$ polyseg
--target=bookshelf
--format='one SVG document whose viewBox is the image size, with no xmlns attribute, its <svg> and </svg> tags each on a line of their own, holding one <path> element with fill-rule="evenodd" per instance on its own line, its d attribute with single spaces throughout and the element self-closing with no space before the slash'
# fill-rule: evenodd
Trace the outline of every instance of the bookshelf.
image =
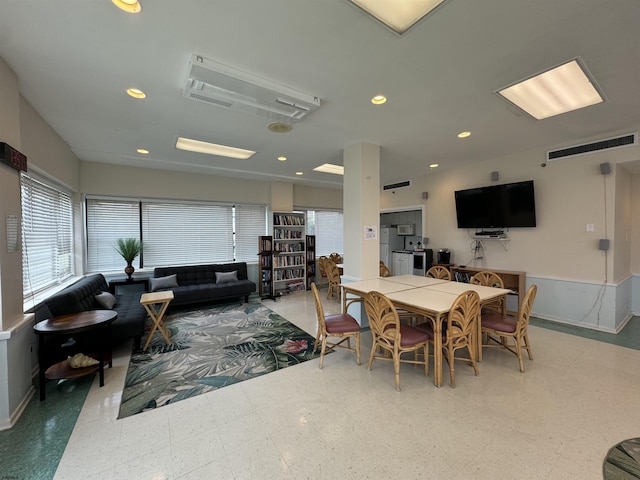
<svg viewBox="0 0 640 480">
<path fill-rule="evenodd" d="M 262 299 L 274 299 L 273 292 L 273 240 L 272 236 L 258 236 L 258 267 L 259 289 L 259 294 Z"/>
<path fill-rule="evenodd" d="M 306 235 L 305 239 L 306 249 L 306 288 L 311 290 L 311 283 L 316 282 L 316 266 L 315 243 L 315 235 Z"/>
<path fill-rule="evenodd" d="M 273 213 L 273 220 L 272 290 L 274 297 L 285 295 L 293 292 L 306 290 L 307 286 L 306 277 L 307 259 L 306 254 L 305 213 Z"/>
</svg>

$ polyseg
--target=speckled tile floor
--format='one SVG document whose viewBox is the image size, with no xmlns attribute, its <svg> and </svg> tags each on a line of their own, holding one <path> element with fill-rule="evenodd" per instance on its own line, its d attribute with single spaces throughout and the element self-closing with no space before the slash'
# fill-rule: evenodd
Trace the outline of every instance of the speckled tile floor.
<svg viewBox="0 0 640 480">
<path fill-rule="evenodd" d="M 418 367 L 401 365 L 401 392 L 396 392 L 391 362 L 375 362 L 371 371 L 366 370 L 371 336 L 363 335 L 363 365 L 358 367 L 351 353 L 340 350 L 326 358 L 323 371 L 312 361 L 121 420 L 116 420 L 128 359 L 128 347 L 115 352 L 114 367 L 106 371 L 106 385 L 98 389 L 95 379 L 53 478 L 58 479 L 328 479 L 384 479 L 392 477 L 439 479 L 602 479 L 602 460 L 611 446 L 624 439 L 640 436 L 640 418 L 634 414 L 640 401 L 640 351 L 532 325 L 529 332 L 536 360 L 525 360 L 526 374 L 520 374 L 515 356 L 499 349 L 486 349 L 478 378 L 464 363 L 456 363 L 457 388 L 435 388 Z M 315 334 L 315 309 L 310 291 L 265 304 L 310 333 Z M 51 478 L 50 462 L 26 459 L 43 434 L 42 425 L 26 434 L 23 445 L 13 444 L 13 455 L 32 467 L 28 478 Z M 326 313 L 339 311 L 339 301 L 323 299 Z M 0 479 L 6 478 L 4 453 L 0 459 Z M 47 409 L 56 412 L 56 406 L 47 399 Z M 67 401 L 57 408 L 68 408 Z"/>
</svg>

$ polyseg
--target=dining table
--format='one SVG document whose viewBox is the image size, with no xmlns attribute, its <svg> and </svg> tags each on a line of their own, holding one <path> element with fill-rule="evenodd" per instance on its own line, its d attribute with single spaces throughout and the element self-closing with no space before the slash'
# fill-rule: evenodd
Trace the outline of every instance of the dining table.
<svg viewBox="0 0 640 480">
<path fill-rule="evenodd" d="M 434 384 L 438 387 L 442 386 L 442 365 L 443 361 L 442 350 L 442 336 L 443 324 L 453 304 L 460 294 L 470 289 L 478 293 L 481 304 L 506 296 L 511 290 L 413 275 L 401 275 L 396 276 L 372 278 L 341 284 L 343 291 L 343 312 L 346 312 L 351 305 L 363 302 L 365 295 L 372 291 L 377 291 L 387 296 L 396 308 L 405 310 L 428 319 L 432 322 L 434 334 Z M 476 358 L 481 361 L 482 353 L 480 317 L 476 319 L 477 328 L 472 343 L 472 347 L 476 352 Z"/>
</svg>

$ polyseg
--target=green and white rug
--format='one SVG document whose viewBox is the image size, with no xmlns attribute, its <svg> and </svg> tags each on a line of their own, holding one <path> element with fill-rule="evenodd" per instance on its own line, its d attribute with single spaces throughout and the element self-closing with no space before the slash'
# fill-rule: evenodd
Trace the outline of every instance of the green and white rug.
<svg viewBox="0 0 640 480">
<path fill-rule="evenodd" d="M 161 334 L 156 332 L 146 352 L 139 350 L 133 352 L 127 374 L 118 418 L 122 418 L 172 403 L 313 359 L 320 355 L 313 353 L 314 338 L 276 313 L 259 303 L 234 303 L 197 310 L 179 312 L 165 317 L 165 323 L 170 331 L 172 344 L 167 346 Z"/>
</svg>

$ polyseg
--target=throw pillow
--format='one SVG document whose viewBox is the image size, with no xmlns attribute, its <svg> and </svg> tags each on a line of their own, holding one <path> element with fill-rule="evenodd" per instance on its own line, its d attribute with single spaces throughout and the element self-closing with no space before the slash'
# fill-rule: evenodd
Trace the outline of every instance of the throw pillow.
<svg viewBox="0 0 640 480">
<path fill-rule="evenodd" d="M 150 287 L 151 293 L 158 290 L 169 289 L 174 287 L 178 287 L 177 274 L 173 274 L 165 277 L 150 278 Z"/>
<path fill-rule="evenodd" d="M 237 275 L 237 271 L 233 271 L 231 272 L 216 272 L 216 283 L 225 283 L 229 282 L 236 281 L 238 280 Z"/>
<path fill-rule="evenodd" d="M 96 301 L 101 308 L 112 310 L 116 303 L 116 297 L 112 294 L 108 292 L 102 292 L 94 297 Z"/>
</svg>

